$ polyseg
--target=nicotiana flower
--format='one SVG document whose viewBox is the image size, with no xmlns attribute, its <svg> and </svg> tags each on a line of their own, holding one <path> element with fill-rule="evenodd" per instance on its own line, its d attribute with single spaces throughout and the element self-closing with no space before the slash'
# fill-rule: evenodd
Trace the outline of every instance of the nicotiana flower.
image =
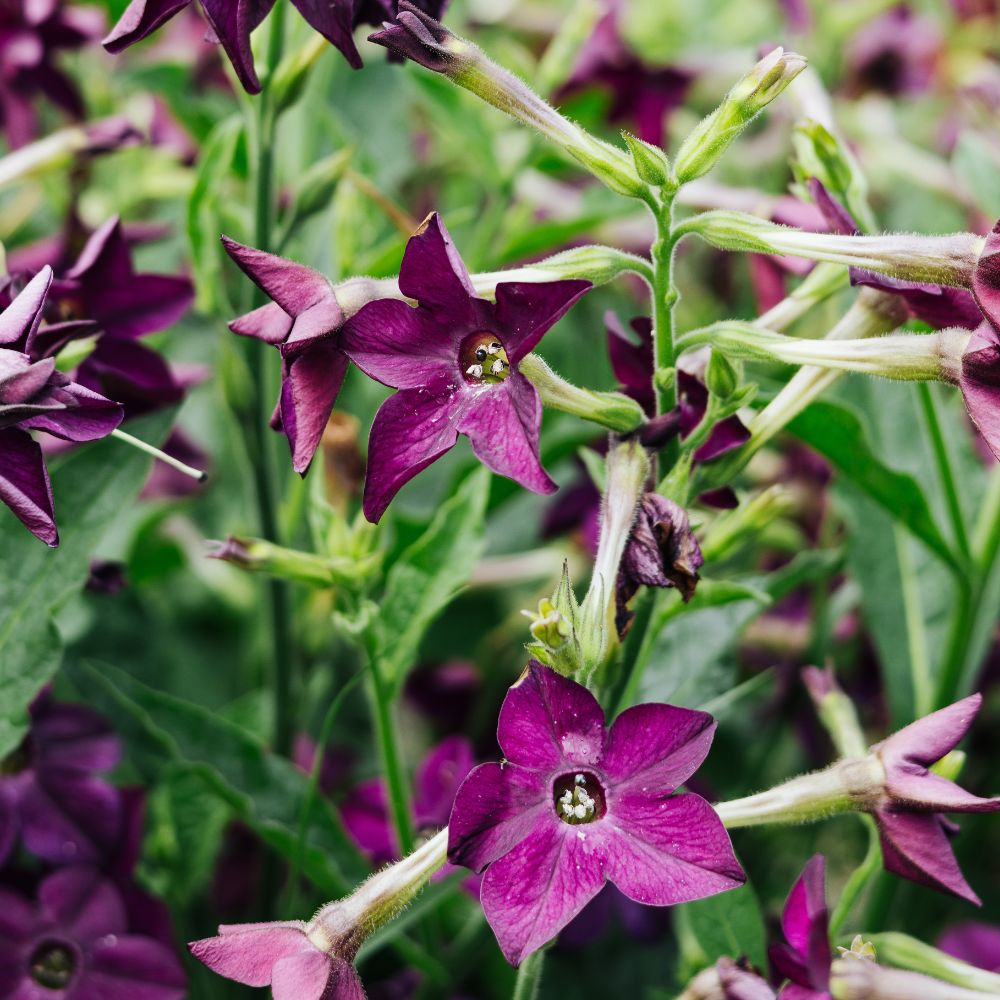
<svg viewBox="0 0 1000 1000">
<path fill-rule="evenodd" d="M 33 534 L 52 547 L 58 544 L 51 487 L 41 448 L 28 431 L 41 431 L 69 441 L 90 441 L 109 435 L 122 420 L 122 407 L 56 371 L 53 358 L 33 361 L 30 355 L 52 279 L 52 270 L 46 266 L 0 315 L 0 498 Z M 24 344 L 24 350 L 10 348 Z"/>
<path fill-rule="evenodd" d="M 131 930 L 124 902 L 114 885 L 93 868 L 76 865 L 56 871 L 41 881 L 34 904 L 13 892 L 0 888 L 0 996 L 29 1000 L 51 997 L 68 1000 L 181 1000 L 187 995 L 185 973 L 176 955 L 162 942 Z"/>
<path fill-rule="evenodd" d="M 830 1000 L 829 985 L 832 956 L 829 938 L 829 918 L 826 901 L 824 856 L 817 854 L 808 863 L 790 893 L 782 914 L 782 929 L 787 943 L 771 945 L 769 956 L 777 973 L 788 982 L 779 995 L 784 1000 Z"/>
<path fill-rule="evenodd" d="M 609 90 L 612 101 L 607 113 L 610 122 L 630 124 L 640 139 L 657 146 L 663 145 L 665 137 L 665 121 L 670 113 L 682 105 L 693 79 L 693 74 L 681 68 L 649 66 L 631 50 L 620 34 L 621 0 L 607 0 L 607 11 L 597 23 L 580 49 L 570 77 L 555 96 L 558 100 L 595 86 Z"/>
<path fill-rule="evenodd" d="M 498 738 L 505 760 L 474 768 L 458 792 L 449 827 L 449 859 L 485 873 L 481 895 L 484 911 L 508 960 L 516 964 L 553 937 L 610 881 L 631 899 L 651 905 L 667 905 L 696 899 L 738 886 L 745 879 L 725 830 L 709 804 L 695 794 L 671 794 L 695 772 L 710 748 L 715 723 L 708 714 L 666 705 L 643 704 L 625 710 L 608 729 L 599 703 L 586 688 L 534 662 L 506 697 L 499 717 Z"/>
<path fill-rule="evenodd" d="M 848 67 L 849 88 L 856 93 L 874 90 L 893 96 L 917 94 L 928 89 L 933 81 L 943 40 L 940 30 L 933 20 L 914 13 L 907 4 L 902 3 L 860 28 L 846 46 L 845 51 Z"/>
<path fill-rule="evenodd" d="M 121 751 L 119 741 L 103 718 L 83 705 L 56 703 L 48 689 L 42 691 L 29 706 L 30 729 L 18 747 L 0 762 L 0 865 L 10 854 L 19 839 L 31 853 L 50 863 L 96 862 L 106 857 L 115 844 L 121 826 L 122 806 L 119 791 L 97 775 L 116 767 Z"/>
<path fill-rule="evenodd" d="M 424 757 L 416 771 L 412 805 L 414 825 L 418 832 L 440 828 L 447 824 L 457 790 L 476 762 L 472 746 L 463 736 L 453 736 L 444 740 Z M 386 784 L 381 777 L 357 785 L 345 798 L 340 807 L 343 822 L 349 834 L 376 866 L 400 857 L 400 850 L 396 843 L 390 814 Z"/>
<path fill-rule="evenodd" d="M 377 522 L 400 487 L 455 445 L 460 433 L 468 437 L 476 456 L 491 469 L 538 493 L 551 493 L 556 487 L 539 463 L 538 444 L 542 406 L 536 389 L 518 369 L 518 364 L 537 344 L 548 329 L 592 286 L 588 281 L 564 280 L 540 283 L 501 282 L 496 285 L 496 303 L 476 296 L 468 273 L 439 216 L 434 213 L 408 242 L 398 278 L 402 294 L 418 302 L 417 308 L 390 298 L 367 303 L 347 322 L 341 333 L 341 347 L 356 365 L 376 380 L 400 390 L 381 405 L 372 427 L 363 505 L 367 519 Z"/>
<path fill-rule="evenodd" d="M 986 812 L 1000 810 L 1000 798 L 980 798 L 930 770 L 931 766 L 953 750 L 969 730 L 981 706 L 982 696 L 976 694 L 918 720 L 871 749 L 884 768 L 885 776 L 883 788 L 871 811 L 878 825 L 885 866 L 888 870 L 914 881 L 948 892 L 978 904 L 980 900 L 963 877 L 951 848 L 949 834 L 952 828 L 942 814 L 952 812 Z"/>
<path fill-rule="evenodd" d="M 272 421 L 272 427 L 282 431 L 288 439 L 295 471 L 305 475 L 319 445 L 347 370 L 348 360 L 336 337 L 345 322 L 344 312 L 329 281 L 321 274 L 301 264 L 239 244 L 223 236 L 223 245 L 235 262 L 273 301 L 233 321 L 229 328 L 237 334 L 258 339 L 277 347 L 282 356 L 282 384 L 280 396 Z"/>
<path fill-rule="evenodd" d="M 966 921 L 948 928 L 937 941 L 937 947 L 942 951 L 972 965 L 994 972 L 1000 973 L 1000 926 L 973 921 Z"/>
<path fill-rule="evenodd" d="M 74 81 L 56 65 L 55 58 L 60 51 L 80 48 L 99 35 L 102 28 L 102 15 L 95 9 L 68 5 L 56 0 L 5 0 L 0 6 L 0 125 L 11 148 L 18 148 L 35 137 L 37 125 L 33 101 L 36 96 L 42 95 L 75 119 L 84 115 L 83 101 Z"/>
<path fill-rule="evenodd" d="M 324 905 L 310 921 L 286 921 L 220 926 L 218 936 L 194 942 L 188 946 L 196 957 L 222 976 L 250 986 L 271 986 L 274 1000 L 364 1000 L 366 994 L 352 963 L 365 938 L 392 917 L 410 901 L 445 860 L 446 834 L 443 830 L 403 860 L 374 874 L 350 896 Z"/>
<path fill-rule="evenodd" d="M 762 977 L 750 968 L 745 961 L 735 961 L 727 957 L 722 957 L 712 966 L 702 971 L 688 986 L 677 1000 L 775 1000 L 775 992 Z"/>
</svg>

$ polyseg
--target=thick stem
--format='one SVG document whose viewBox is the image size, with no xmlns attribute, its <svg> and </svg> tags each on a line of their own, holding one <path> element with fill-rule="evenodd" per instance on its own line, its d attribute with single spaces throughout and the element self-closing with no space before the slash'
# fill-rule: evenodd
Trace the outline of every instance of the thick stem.
<svg viewBox="0 0 1000 1000">
<path fill-rule="evenodd" d="M 530 955 L 523 961 L 518 969 L 512 1000 L 536 1000 L 539 994 L 544 967 L 545 955 L 544 949 L 540 949 Z"/>
<path fill-rule="evenodd" d="M 387 785 L 392 823 L 401 852 L 406 855 L 413 851 L 414 839 L 408 784 L 399 751 L 396 723 L 392 718 L 392 688 L 382 677 L 378 661 L 373 657 L 370 662 L 371 680 L 370 694 L 379 752 Z"/>
<path fill-rule="evenodd" d="M 657 237 L 652 249 L 654 273 L 653 296 L 654 385 L 657 397 L 657 414 L 671 411 L 676 404 L 675 378 L 664 378 L 664 373 L 675 365 L 674 330 L 674 310 L 678 297 L 673 274 L 675 243 L 673 232 L 673 217 L 674 193 L 665 193 L 663 202 L 656 213 Z"/>
</svg>

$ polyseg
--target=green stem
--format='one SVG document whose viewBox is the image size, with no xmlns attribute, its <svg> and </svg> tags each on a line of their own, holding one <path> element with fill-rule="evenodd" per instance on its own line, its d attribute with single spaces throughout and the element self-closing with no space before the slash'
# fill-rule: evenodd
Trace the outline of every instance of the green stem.
<svg viewBox="0 0 1000 1000">
<path fill-rule="evenodd" d="M 954 471 L 942 430 L 935 400 L 929 385 L 921 382 L 918 386 L 918 396 L 932 447 L 954 534 L 962 556 L 966 559 L 971 558 L 971 550 L 960 501 Z"/>
<path fill-rule="evenodd" d="M 673 367 L 675 360 L 674 331 L 674 309 L 679 295 L 674 282 L 673 264 L 676 241 L 673 228 L 673 211 L 676 192 L 669 193 L 665 191 L 662 204 L 655 209 L 657 237 L 651 249 L 654 270 L 653 283 L 654 386 L 657 394 L 657 413 L 667 413 L 673 409 L 676 401 L 674 378 L 665 381 L 660 373 Z"/>
<path fill-rule="evenodd" d="M 926 633 L 919 591 L 919 576 L 913 563 L 909 537 L 897 522 L 893 527 L 894 544 L 900 576 L 908 655 L 916 716 L 920 717 L 933 711 L 933 694 Z"/>
<path fill-rule="evenodd" d="M 539 994 L 544 967 L 545 953 L 544 949 L 540 949 L 527 957 L 519 966 L 512 996 L 512 1000 L 536 1000 Z"/>
<path fill-rule="evenodd" d="M 831 938 L 837 937 L 858 899 L 871 880 L 882 869 L 882 853 L 876 825 L 869 816 L 861 816 L 869 832 L 869 843 L 865 857 L 849 878 L 842 892 L 830 919 L 829 932 Z"/>
</svg>

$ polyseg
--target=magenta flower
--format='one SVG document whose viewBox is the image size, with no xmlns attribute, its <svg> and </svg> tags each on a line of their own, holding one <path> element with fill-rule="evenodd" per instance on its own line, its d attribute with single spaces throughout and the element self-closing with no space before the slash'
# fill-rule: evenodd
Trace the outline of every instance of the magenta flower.
<svg viewBox="0 0 1000 1000">
<path fill-rule="evenodd" d="M 606 114 L 610 122 L 629 124 L 640 139 L 658 146 L 664 144 L 666 120 L 670 113 L 682 105 L 693 80 L 692 72 L 672 67 L 655 67 L 645 64 L 628 46 L 618 29 L 621 0 L 610 0 L 607 11 L 594 28 L 579 51 L 571 76 L 556 94 L 556 100 L 596 87 L 608 91 L 612 100 Z"/>
<path fill-rule="evenodd" d="M 28 431 L 41 431 L 69 441 L 90 441 L 109 435 L 122 420 L 122 407 L 57 372 L 53 358 L 32 361 L 31 353 L 52 278 L 52 270 L 46 266 L 0 315 L 0 498 L 33 534 L 52 547 L 58 544 L 51 487 L 41 448 Z M 20 344 L 25 349 L 10 349 Z"/>
<path fill-rule="evenodd" d="M 949 955 L 988 971 L 1000 973 L 1000 927 L 973 921 L 967 921 L 951 927 L 942 934 L 937 942 L 937 947 Z"/>
<path fill-rule="evenodd" d="M 736 887 L 745 880 L 726 831 L 708 803 L 695 794 L 671 795 L 704 761 L 716 726 L 708 714 L 666 705 L 645 704 L 629 708 L 607 729 L 599 702 L 586 688 L 534 662 L 506 697 L 499 717 L 498 738 L 505 761 L 481 765 L 472 771 L 459 790 L 449 824 L 449 859 L 485 874 L 480 898 L 506 959 L 516 965 L 558 933 L 610 881 L 632 900 L 651 905 L 668 905 L 700 898 Z"/>
<path fill-rule="evenodd" d="M 900 4 L 862 27 L 847 44 L 845 54 L 848 66 L 849 89 L 856 94 L 874 90 L 893 96 L 918 94 L 929 89 L 933 82 L 943 41 L 940 30 L 933 20 L 917 15 L 905 4 Z"/>
<path fill-rule="evenodd" d="M 518 362 L 535 347 L 547 330 L 592 286 L 587 281 L 571 280 L 537 283 L 501 282 L 496 287 L 496 303 L 476 297 L 466 269 L 438 215 L 434 213 L 407 244 L 399 275 L 400 291 L 419 305 L 415 308 L 402 301 L 386 299 L 366 303 L 346 324 L 341 333 L 341 347 L 355 364 L 374 379 L 400 390 L 381 405 L 372 427 L 363 505 L 366 518 L 377 523 L 399 488 L 456 444 L 459 433 L 467 436 L 477 457 L 490 469 L 537 493 L 550 493 L 557 488 L 541 466 L 538 451 L 542 404 L 534 387 L 518 370 Z"/>
<path fill-rule="evenodd" d="M 322 926 L 315 927 L 302 921 L 276 921 L 265 923 L 219 926 L 219 936 L 194 942 L 189 945 L 191 953 L 216 973 L 248 986 L 271 986 L 274 1000 L 365 1000 L 364 988 L 351 962 L 327 950 L 330 942 L 324 939 Z"/>
<path fill-rule="evenodd" d="M 30 728 L 20 745 L 0 763 L 0 865 L 8 857 L 19 838 L 32 854 L 52 863 L 97 862 L 116 846 L 122 819 L 122 806 L 119 791 L 97 775 L 116 767 L 121 753 L 119 741 L 103 718 L 82 705 L 56 703 L 47 688 L 36 697 L 29 708 Z"/>
<path fill-rule="evenodd" d="M 85 112 L 82 98 L 74 81 L 57 66 L 55 59 L 58 53 L 80 48 L 99 35 L 102 28 L 102 17 L 98 11 L 80 7 L 65 6 L 58 0 L 4 0 L 0 7 L 0 126 L 10 147 L 16 148 L 36 137 L 37 123 L 33 102 L 36 96 L 42 95 L 73 118 L 81 118 Z"/>
<path fill-rule="evenodd" d="M 963 877 L 949 843 L 949 833 L 952 827 L 941 814 L 953 812 L 987 812 L 1000 810 L 1000 798 L 980 798 L 966 791 L 953 782 L 930 771 L 930 766 L 954 749 L 969 730 L 981 705 L 982 695 L 976 694 L 914 722 L 872 748 L 885 770 L 884 791 L 871 811 L 878 825 L 886 869 L 911 880 L 958 896 L 978 905 L 979 899 Z"/>
<path fill-rule="evenodd" d="M 335 339 L 346 320 L 331 285 L 325 277 L 306 266 L 240 244 L 224 236 L 223 245 L 235 262 L 273 301 L 233 321 L 229 328 L 237 334 L 258 339 L 277 347 L 282 356 L 282 385 L 279 401 L 272 419 L 272 427 L 283 432 L 288 439 L 295 471 L 303 475 L 307 472 L 321 439 L 347 371 L 348 359 Z"/>
<path fill-rule="evenodd" d="M 802 874 L 791 890 L 782 914 L 782 929 L 787 943 L 772 945 L 769 953 L 772 964 L 779 975 L 789 981 L 780 994 L 781 1000 L 830 1000 L 830 968 L 832 957 L 829 939 L 829 922 L 825 891 L 825 858 L 818 853 L 807 864 Z"/>
<path fill-rule="evenodd" d="M 475 758 L 471 744 L 462 736 L 453 736 L 444 740 L 424 757 L 416 771 L 412 805 L 414 824 L 418 832 L 438 829 L 446 825 L 459 787 L 474 766 Z M 375 867 L 400 857 L 401 852 L 396 842 L 390 814 L 386 784 L 382 778 L 376 778 L 357 785 L 347 796 L 340 807 L 342 820 L 346 829 Z"/>
<path fill-rule="evenodd" d="M 90 1000 L 94 998 L 141 1000 L 182 1000 L 186 995 L 186 978 L 177 956 L 162 942 L 130 930 L 125 904 L 115 886 L 94 870 L 80 865 L 56 871 L 41 881 L 34 904 L 13 892 L 0 888 L 0 996 L 29 1000 L 51 996 L 66 1000 Z"/>
</svg>

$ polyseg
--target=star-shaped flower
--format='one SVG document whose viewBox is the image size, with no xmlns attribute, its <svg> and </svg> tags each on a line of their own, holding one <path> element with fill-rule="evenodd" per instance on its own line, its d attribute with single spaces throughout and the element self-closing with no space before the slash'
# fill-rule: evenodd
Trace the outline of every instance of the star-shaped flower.
<svg viewBox="0 0 1000 1000">
<path fill-rule="evenodd" d="M 480 900 L 506 957 L 515 965 L 558 933 L 610 881 L 628 897 L 644 904 L 668 905 L 700 898 L 739 886 L 745 879 L 725 830 L 711 806 L 696 794 L 671 794 L 692 775 L 708 753 L 716 725 L 709 714 L 666 705 L 643 704 L 625 710 L 608 729 L 599 703 L 586 688 L 535 662 L 508 693 L 500 713 L 498 737 L 505 761 L 481 765 L 472 771 L 458 792 L 449 827 L 449 859 L 478 871 L 485 870 Z"/>
<path fill-rule="evenodd" d="M 542 406 L 536 389 L 518 370 L 518 364 L 537 344 L 545 333 L 591 286 L 588 281 L 566 280 L 541 283 L 499 282 L 494 303 L 476 296 L 469 274 L 438 215 L 434 213 L 408 243 L 400 269 L 399 286 L 403 294 L 418 303 L 415 308 L 400 300 L 382 299 L 366 304 L 343 326 L 340 346 L 358 367 L 377 381 L 400 390 L 381 405 L 372 427 L 363 505 L 366 518 L 377 523 L 399 488 L 456 444 L 459 434 L 467 435 L 475 453 L 490 469 L 538 493 L 551 493 L 557 488 L 541 466 L 538 450 Z"/>
</svg>

